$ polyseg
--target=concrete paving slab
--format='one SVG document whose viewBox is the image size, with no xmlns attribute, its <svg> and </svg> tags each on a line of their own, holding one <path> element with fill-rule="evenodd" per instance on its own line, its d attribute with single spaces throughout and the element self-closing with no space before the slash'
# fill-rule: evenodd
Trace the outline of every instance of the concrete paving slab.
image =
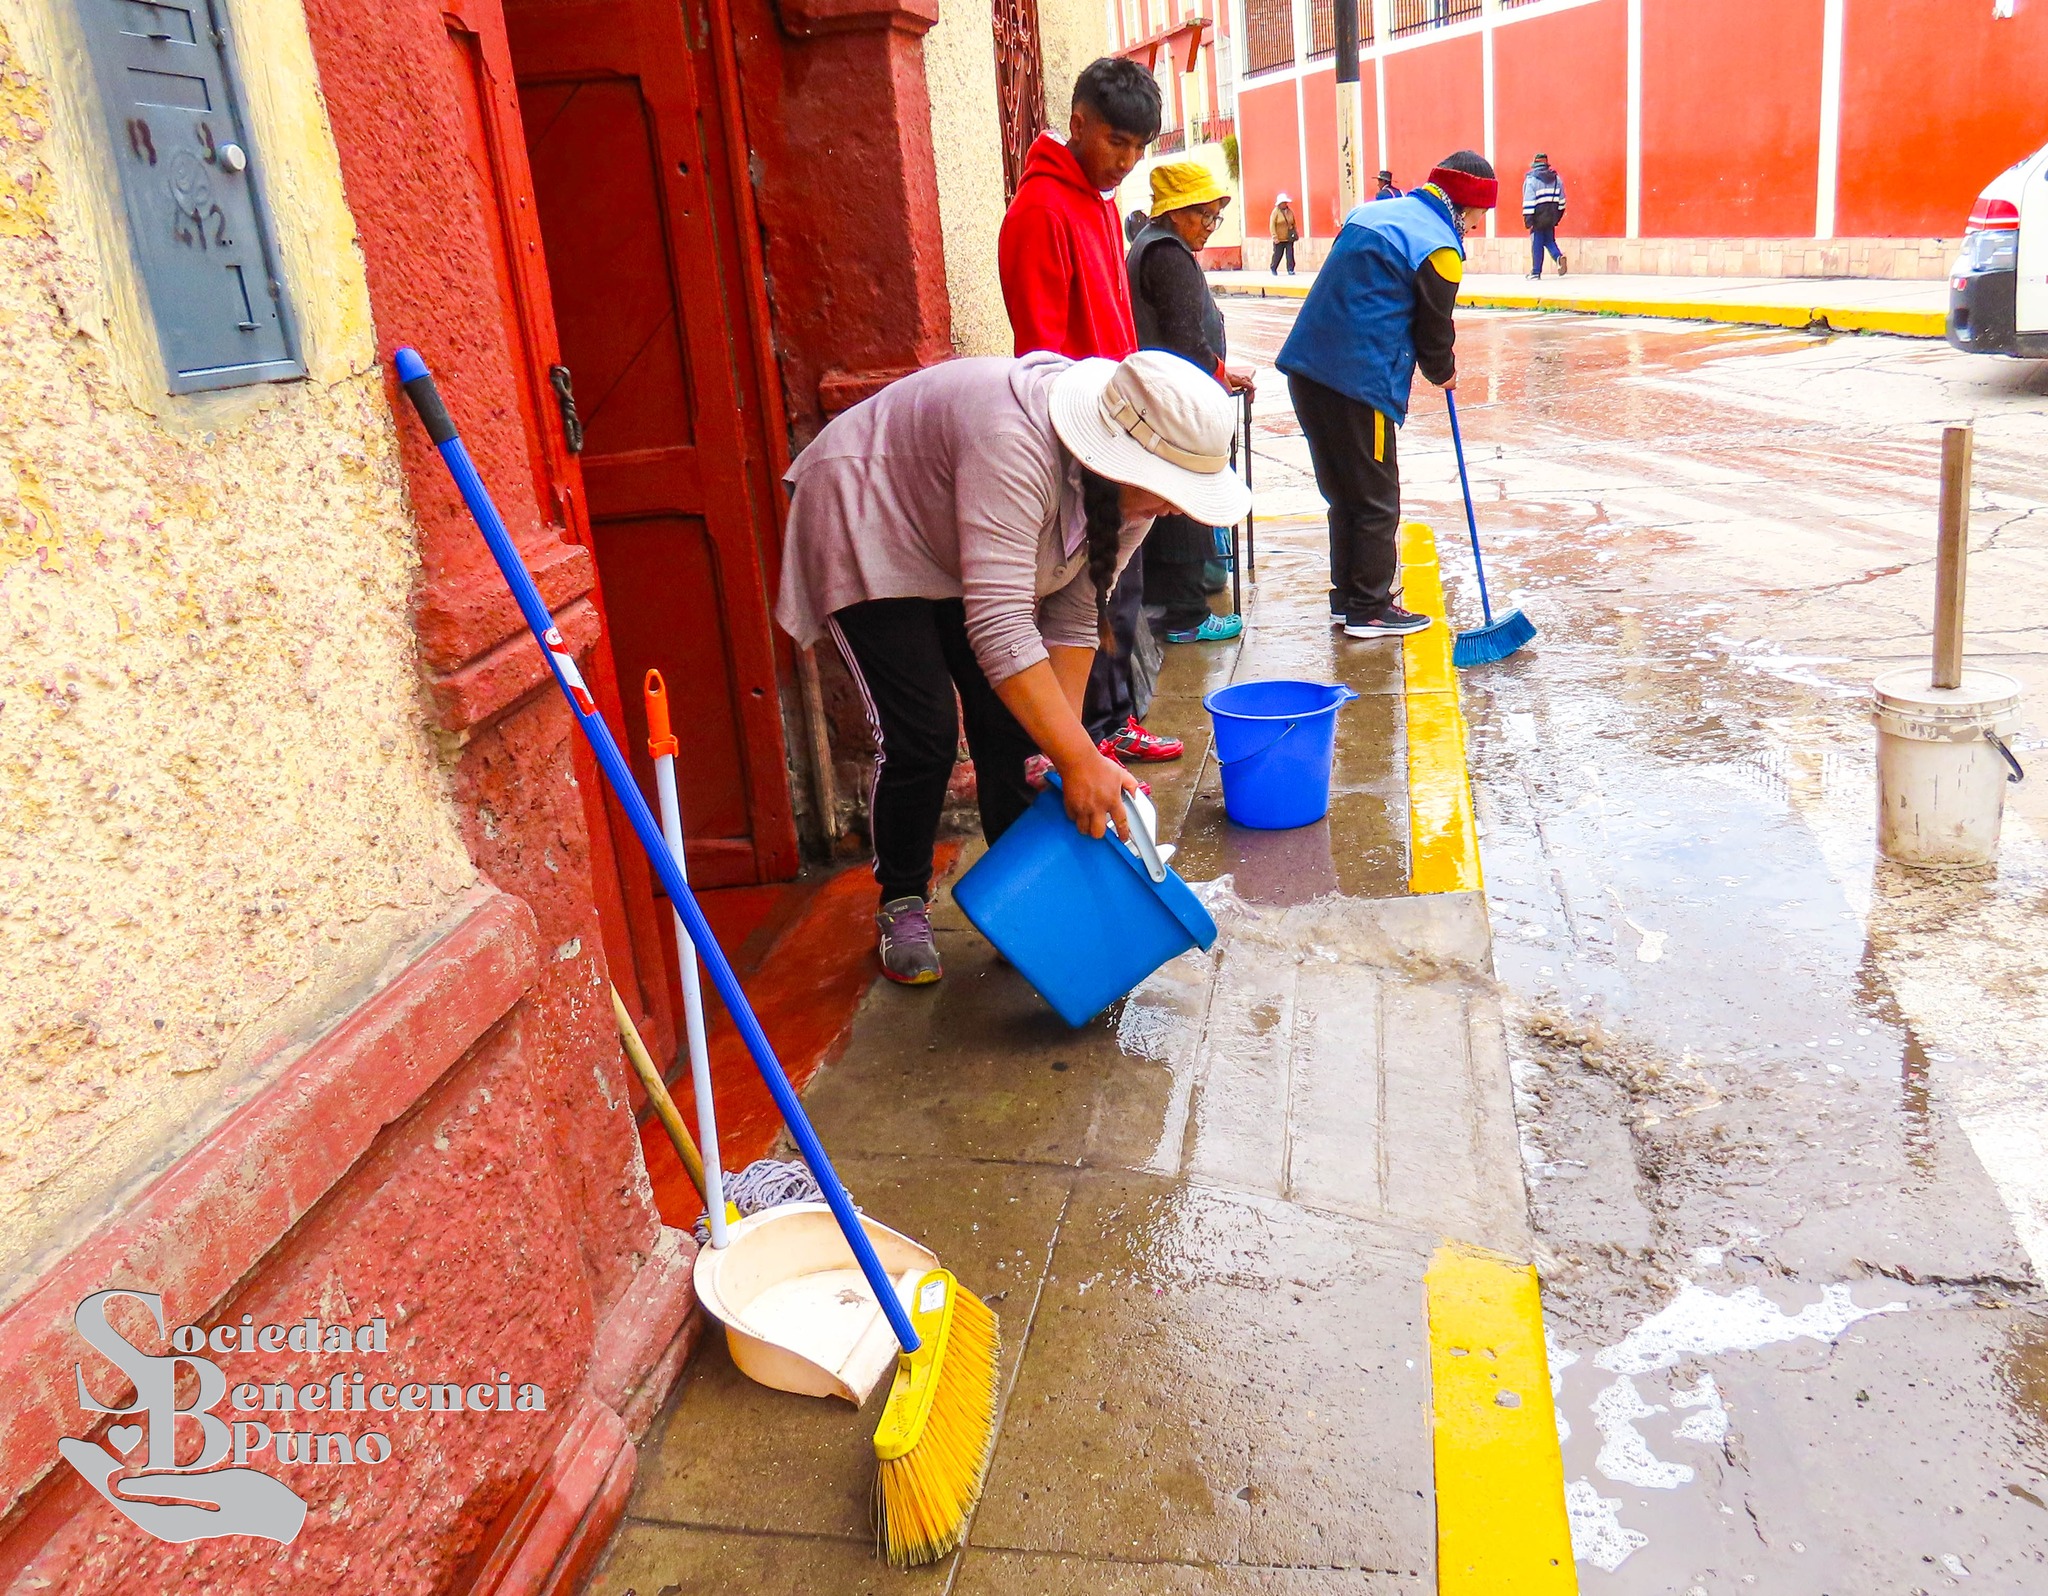
<svg viewBox="0 0 2048 1596">
<path fill-rule="evenodd" d="M 1427 1568 L 1432 1527 L 1427 1432 L 1428 1373 L 1418 1255 L 1381 1245 L 1366 1226 L 1271 1199 L 1207 1189 L 1186 1180 L 1102 1173 L 1082 1176 L 1004 1421 L 1004 1441 L 975 1525 L 975 1544 L 1110 1558 L 1368 1568 L 1418 1574 Z"/>
<path fill-rule="evenodd" d="M 728 1596 L 737 1591 L 783 1591 L 835 1596 L 924 1596 L 946 1590 L 948 1567 L 903 1573 L 875 1559 L 870 1540 L 706 1530 L 629 1520 L 585 1589 L 586 1596 Z"/>
</svg>

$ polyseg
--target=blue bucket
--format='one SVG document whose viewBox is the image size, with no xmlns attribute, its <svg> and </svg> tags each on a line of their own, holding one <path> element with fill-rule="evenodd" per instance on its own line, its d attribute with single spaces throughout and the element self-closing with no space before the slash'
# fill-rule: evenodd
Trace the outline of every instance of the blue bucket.
<svg viewBox="0 0 2048 1596">
<path fill-rule="evenodd" d="M 1181 878 L 1169 868 L 1163 881 L 1155 884 L 1136 855 L 1112 833 L 1099 840 L 1085 835 L 1068 818 L 1057 786 L 1051 784 L 953 888 L 953 898 L 970 921 L 1018 970 L 1067 1023 L 1078 1028 L 1134 988 L 1161 965 L 1192 948 L 1213 946 L 1218 931 L 1212 917 Z"/>
<path fill-rule="evenodd" d="M 1288 829 L 1312 824 L 1328 813 L 1337 709 L 1360 696 L 1350 688 L 1293 680 L 1274 680 L 1237 684 L 1212 691 L 1203 701 L 1212 716 L 1226 812 L 1238 825 L 1260 829 Z"/>
</svg>

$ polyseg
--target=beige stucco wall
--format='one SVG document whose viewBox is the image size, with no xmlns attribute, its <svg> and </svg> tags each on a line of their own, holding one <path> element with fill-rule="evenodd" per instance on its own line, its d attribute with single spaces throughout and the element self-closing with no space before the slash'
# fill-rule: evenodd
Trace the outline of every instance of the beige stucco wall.
<svg viewBox="0 0 2048 1596">
<path fill-rule="evenodd" d="M 1083 68 L 1112 49 L 1110 8 L 1103 0 L 1041 0 L 1039 7 L 1041 50 L 1049 126 L 1062 132 L 1068 124 L 1074 82 Z"/>
<path fill-rule="evenodd" d="M 966 355 L 1009 354 L 1012 344 L 996 266 L 997 235 L 1006 204 L 997 95 L 991 0 L 941 0 L 939 22 L 925 35 L 924 47 L 955 353 Z"/>
<path fill-rule="evenodd" d="M 417 938 L 474 878 L 421 710 L 409 615 L 417 562 L 390 414 L 377 372 L 366 288 L 298 0 L 235 0 L 256 157 L 267 182 L 310 378 L 211 396 L 170 398 L 128 242 L 90 69 L 65 0 L 0 0 L 0 816 L 0 1304 L 20 1292 L 26 1271 L 83 1232 L 113 1198 L 198 1138 L 287 1046 L 347 1003 L 396 949 Z"/>
<path fill-rule="evenodd" d="M 1012 343 L 996 267 L 996 243 L 1005 203 L 991 0 L 942 0 L 939 21 L 924 40 L 955 352 L 964 355 L 1009 354 Z M 1065 133 L 1073 80 L 1085 65 L 1108 50 L 1108 12 L 1102 0 L 1040 0 L 1039 19 L 1050 128 Z"/>
</svg>

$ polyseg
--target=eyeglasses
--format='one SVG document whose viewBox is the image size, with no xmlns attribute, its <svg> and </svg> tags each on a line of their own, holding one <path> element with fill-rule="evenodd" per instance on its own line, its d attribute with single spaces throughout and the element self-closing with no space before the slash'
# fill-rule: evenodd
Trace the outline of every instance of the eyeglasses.
<svg viewBox="0 0 2048 1596">
<path fill-rule="evenodd" d="M 1207 231 L 1213 231 L 1221 224 L 1223 213 L 1223 207 L 1219 204 L 1212 209 L 1204 208 L 1196 212 L 1197 217 Z"/>
</svg>

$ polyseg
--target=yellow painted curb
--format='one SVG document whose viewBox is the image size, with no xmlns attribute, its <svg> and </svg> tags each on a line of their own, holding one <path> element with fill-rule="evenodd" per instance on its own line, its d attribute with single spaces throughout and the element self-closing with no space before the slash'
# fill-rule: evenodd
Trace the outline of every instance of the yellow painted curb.
<svg viewBox="0 0 2048 1596">
<path fill-rule="evenodd" d="M 1538 1281 L 1533 1267 L 1483 1249 L 1448 1242 L 1436 1251 L 1425 1279 L 1431 1357 L 1439 1596 L 1575 1596 L 1578 1588 L 1564 1497 L 1564 1478 L 1548 1371 Z"/>
<path fill-rule="evenodd" d="M 1527 292 L 1474 292 L 1460 295 L 1460 303 L 1474 307 L 1695 320 L 1804 329 L 1818 322 L 1839 332 L 1878 332 L 1926 338 L 1945 337 L 1946 314 L 1940 311 L 1906 311 L 1836 306 L 1813 306 L 1798 302 L 1773 304 L 1649 299 Z"/>
<path fill-rule="evenodd" d="M 1402 607 L 1433 617 L 1438 624 L 1402 639 L 1410 833 L 1410 892 L 1417 894 L 1478 890 L 1483 886 L 1467 759 L 1467 735 L 1452 658 L 1454 635 L 1448 623 L 1433 533 L 1424 522 L 1407 522 L 1400 529 Z"/>
</svg>

